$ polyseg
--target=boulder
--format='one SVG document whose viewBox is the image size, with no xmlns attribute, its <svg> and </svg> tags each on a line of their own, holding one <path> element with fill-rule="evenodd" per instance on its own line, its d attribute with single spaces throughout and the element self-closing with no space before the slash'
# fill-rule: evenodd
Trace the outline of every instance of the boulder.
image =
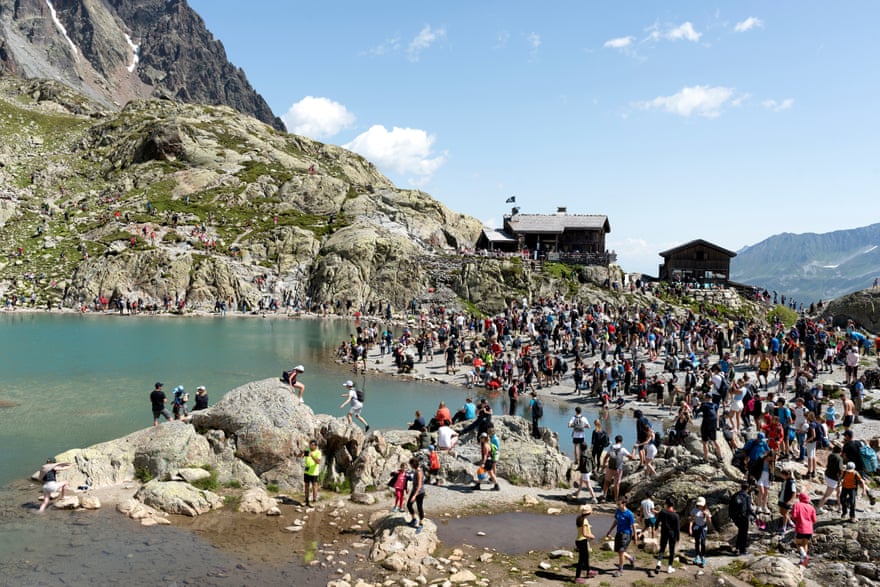
<svg viewBox="0 0 880 587">
<path fill-rule="evenodd" d="M 175 477 L 188 483 L 193 483 L 201 480 L 210 478 L 211 474 L 208 470 L 200 468 L 184 468 L 177 471 Z"/>
<path fill-rule="evenodd" d="M 93 495 L 85 495 L 80 498 L 80 506 L 85 509 L 92 510 L 100 509 L 102 506 L 101 502 L 99 498 Z"/>
<path fill-rule="evenodd" d="M 78 496 L 73 495 L 69 495 L 58 499 L 54 501 L 53 505 L 55 509 L 64 510 L 74 510 L 80 508 L 80 501 Z"/>
<path fill-rule="evenodd" d="M 402 514 L 373 515 L 370 521 L 370 526 L 373 531 L 374 542 L 369 555 L 370 560 L 381 564 L 384 568 L 414 576 L 426 572 L 424 561 L 438 546 L 437 527 L 431 520 L 423 520 L 423 531 L 419 533 L 406 522 L 406 517 Z"/>
<path fill-rule="evenodd" d="M 277 506 L 277 501 L 268 495 L 264 489 L 260 488 L 252 488 L 243 492 L 237 511 L 258 514 L 262 514 L 266 513 L 273 508 Z"/>
<path fill-rule="evenodd" d="M 804 583 L 804 568 L 786 558 L 767 555 L 763 555 L 746 561 L 737 576 L 743 580 L 754 584 L 781 587 L 798 587 Z"/>
<path fill-rule="evenodd" d="M 222 507 L 224 501 L 219 496 L 209 491 L 200 490 L 186 483 L 180 482 L 165 482 L 153 480 L 142 487 L 134 497 L 140 501 L 165 513 L 178 514 L 194 517 L 212 510 Z"/>
</svg>

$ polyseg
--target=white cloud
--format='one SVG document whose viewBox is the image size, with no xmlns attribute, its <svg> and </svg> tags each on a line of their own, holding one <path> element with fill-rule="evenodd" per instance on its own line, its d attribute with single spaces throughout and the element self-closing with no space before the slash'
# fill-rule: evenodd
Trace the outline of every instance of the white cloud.
<svg viewBox="0 0 880 587">
<path fill-rule="evenodd" d="M 607 41 L 603 44 L 603 48 L 621 49 L 625 49 L 631 46 L 635 39 L 631 36 L 625 36 L 627 37 L 622 37 L 611 39 Z"/>
<path fill-rule="evenodd" d="M 407 49 L 407 55 L 409 60 L 415 62 L 419 60 L 421 52 L 430 47 L 435 42 L 440 39 L 444 38 L 446 33 L 444 28 L 434 29 L 429 25 L 425 25 L 421 31 L 416 35 L 410 43 Z"/>
<path fill-rule="evenodd" d="M 685 40 L 693 42 L 698 42 L 703 34 L 695 30 L 692 23 L 688 21 L 677 26 L 668 26 L 662 30 L 659 24 L 655 24 L 647 29 L 648 35 L 645 40 L 650 41 L 670 40 L 669 41 Z"/>
<path fill-rule="evenodd" d="M 327 98 L 321 97 L 306 96 L 298 102 L 294 103 L 282 118 L 290 132 L 314 138 L 325 139 L 335 135 L 355 122 L 355 116 L 343 105 Z"/>
<path fill-rule="evenodd" d="M 527 35 L 527 40 L 533 50 L 538 49 L 542 43 L 540 35 L 534 32 L 532 32 Z"/>
<path fill-rule="evenodd" d="M 668 31 L 667 36 L 670 40 L 680 40 L 682 39 L 694 42 L 698 42 L 702 34 L 695 31 L 691 22 L 686 22 Z"/>
<path fill-rule="evenodd" d="M 652 100 L 640 103 L 639 106 L 645 109 L 661 109 L 681 116 L 688 117 L 692 114 L 710 118 L 719 116 L 723 107 L 733 98 L 734 89 L 721 86 L 712 87 L 706 86 L 685 87 L 675 94 L 668 96 L 658 96 Z"/>
<path fill-rule="evenodd" d="M 761 28 L 765 25 L 762 20 L 756 17 L 751 17 L 751 16 L 742 21 L 737 23 L 734 28 L 735 32 L 741 33 L 746 32 L 754 28 Z"/>
<path fill-rule="evenodd" d="M 763 106 L 771 111 L 778 112 L 790 109 L 793 105 L 794 101 L 792 98 L 788 98 L 781 101 L 778 101 L 771 99 L 766 100 L 762 102 Z"/>
<path fill-rule="evenodd" d="M 383 125 L 374 125 L 343 147 L 356 152 L 376 163 L 381 168 L 403 175 L 416 176 L 408 181 L 417 185 L 425 183 L 446 161 L 446 154 L 435 155 L 432 151 L 435 137 L 420 129 L 394 127 L 390 132 Z"/>
</svg>

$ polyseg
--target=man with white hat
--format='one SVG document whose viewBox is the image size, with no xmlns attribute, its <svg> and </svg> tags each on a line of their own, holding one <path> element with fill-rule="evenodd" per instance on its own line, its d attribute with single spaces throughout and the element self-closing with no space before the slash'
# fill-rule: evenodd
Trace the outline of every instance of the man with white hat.
<svg viewBox="0 0 880 587">
<path fill-rule="evenodd" d="M 343 384 L 348 391 L 341 396 L 347 397 L 346 401 L 341 404 L 339 408 L 344 408 L 347 404 L 351 404 L 347 416 L 348 423 L 352 425 L 352 417 L 356 418 L 365 426 L 365 432 L 369 432 L 370 427 L 365 419 L 361 416 L 361 412 L 363 405 L 364 395 L 362 391 L 357 390 L 353 382 L 350 379 Z"/>
</svg>

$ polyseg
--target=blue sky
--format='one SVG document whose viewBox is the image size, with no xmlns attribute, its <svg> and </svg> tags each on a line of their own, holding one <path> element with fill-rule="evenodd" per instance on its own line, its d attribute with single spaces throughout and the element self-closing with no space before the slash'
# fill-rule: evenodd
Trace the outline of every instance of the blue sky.
<svg viewBox="0 0 880 587">
<path fill-rule="evenodd" d="M 700 237 L 734 251 L 780 232 L 825 232 L 877 223 L 880 68 L 875 64 L 880 51 L 880 4 L 868 1 L 680 2 L 633 2 L 401 1 L 304 3 L 276 0 L 189 0 L 228 54 L 293 132 L 355 150 L 372 161 L 400 187 L 422 189 L 452 209 L 499 226 L 511 195 L 524 213 L 551 213 L 565 205 L 570 213 L 607 214 L 612 228 L 607 240 L 625 270 L 656 274 L 660 250 Z"/>
</svg>

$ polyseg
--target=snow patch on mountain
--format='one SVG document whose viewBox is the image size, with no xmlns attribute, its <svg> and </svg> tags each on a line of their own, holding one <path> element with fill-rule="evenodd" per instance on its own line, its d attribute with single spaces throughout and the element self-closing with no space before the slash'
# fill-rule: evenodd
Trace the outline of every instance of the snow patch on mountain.
<svg viewBox="0 0 880 587">
<path fill-rule="evenodd" d="M 76 45 L 68 35 L 66 29 L 58 18 L 57 13 L 51 1 L 50 0 L 46 0 L 46 4 L 47 4 L 51 14 L 51 17 L 56 27 L 68 42 L 74 54 L 75 59 L 78 60 L 79 56 L 79 51 Z"/>
</svg>

